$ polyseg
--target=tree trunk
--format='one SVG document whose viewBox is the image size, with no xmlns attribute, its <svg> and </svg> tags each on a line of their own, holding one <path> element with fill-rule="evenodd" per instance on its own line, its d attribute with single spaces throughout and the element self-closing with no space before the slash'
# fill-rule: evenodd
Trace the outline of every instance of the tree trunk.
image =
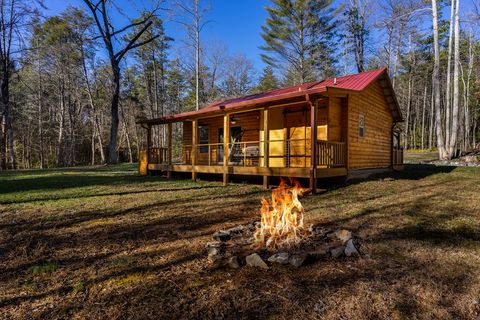
<svg viewBox="0 0 480 320">
<path fill-rule="evenodd" d="M 1 135 L 0 140 L 0 170 L 6 170 L 6 157 L 7 151 L 6 153 L 7 143 L 6 129 L 5 122 L 5 117 L 3 113 L 0 118 L 0 131 Z"/>
<path fill-rule="evenodd" d="M 195 99 L 196 97 L 196 110 L 199 110 L 199 96 L 200 90 L 199 92 L 200 78 L 200 31 L 199 18 L 200 20 L 199 13 L 199 0 L 195 0 L 195 44 L 196 48 L 195 63 L 195 69 L 196 94 Z"/>
<path fill-rule="evenodd" d="M 37 96 L 38 102 L 38 119 L 39 151 L 39 155 L 40 169 L 44 169 L 45 165 L 44 144 L 43 131 L 42 114 L 43 116 L 43 99 L 42 101 L 43 94 L 43 90 L 41 72 L 40 58 L 37 57 L 38 67 L 38 98 Z"/>
<path fill-rule="evenodd" d="M 95 124 L 93 123 L 92 133 L 91 142 L 91 164 L 92 166 L 95 165 L 95 150 L 96 152 L 95 143 L 95 139 L 96 133 Z"/>
<path fill-rule="evenodd" d="M 468 60 L 468 66 L 466 83 L 464 80 L 464 101 L 465 117 L 464 122 L 465 132 L 465 149 L 470 148 L 470 129 L 471 125 L 470 120 L 471 115 L 470 114 L 470 103 L 469 105 L 470 97 L 470 85 L 471 75 L 473 71 L 474 63 L 473 37 L 473 33 L 469 37 Z"/>
<path fill-rule="evenodd" d="M 459 12 L 460 0 L 456 0 L 455 17 L 455 26 L 454 53 L 454 64 L 453 87 L 453 97 L 452 120 L 451 133 L 450 140 L 446 140 L 448 143 L 448 158 L 450 159 L 454 157 L 455 155 L 459 125 L 458 116 L 459 118 L 459 75 L 460 53 L 460 37 Z"/>
<path fill-rule="evenodd" d="M 65 163 L 63 159 L 62 154 L 64 153 L 63 148 L 63 135 L 64 131 L 65 115 L 65 101 L 63 83 L 60 83 L 60 100 L 59 121 L 59 127 L 58 132 L 56 154 L 57 162 L 57 166 L 63 166 Z"/>
<path fill-rule="evenodd" d="M 401 18 L 400 23 L 397 37 L 397 41 L 395 50 L 395 54 L 393 70 L 392 86 L 395 88 L 396 77 L 398 68 L 398 64 L 400 52 L 401 45 L 403 36 L 403 32 L 405 25 L 404 21 Z"/>
<path fill-rule="evenodd" d="M 132 163 L 133 163 L 133 157 L 131 144 L 130 137 L 125 119 L 124 117 L 123 119 L 123 127 L 126 140 L 127 144 L 127 148 L 129 157 L 129 162 Z"/>
<path fill-rule="evenodd" d="M 447 156 L 446 152 L 443 133 L 440 104 L 441 103 L 440 90 L 440 75 L 439 71 L 440 65 L 439 34 L 438 27 L 437 0 L 432 0 L 432 21 L 434 44 L 434 57 L 433 80 L 434 99 L 435 121 L 436 130 L 438 153 L 439 151 L 439 159 L 443 160 Z"/>
<path fill-rule="evenodd" d="M 424 137 L 425 131 L 425 121 L 426 105 L 427 95 L 427 91 L 428 85 L 427 87 L 427 82 L 425 82 L 424 94 L 423 99 L 422 113 L 421 130 L 422 130 L 421 135 L 421 149 L 424 150 L 425 146 L 425 141 Z"/>
<path fill-rule="evenodd" d="M 98 139 L 101 163 L 104 164 L 105 162 L 105 157 L 102 140 L 100 126 L 98 119 L 97 109 L 93 97 L 92 90 L 87 70 L 83 46 L 81 46 L 82 67 L 85 79 L 87 93 L 90 105 L 92 109 L 92 136 L 93 142 L 92 164 L 93 166 L 95 159 L 95 141 L 94 143 L 95 138 L 99 138 Z"/>
<path fill-rule="evenodd" d="M 450 16 L 449 35 L 448 47 L 447 60 L 447 72 L 446 79 L 445 102 L 445 123 L 446 133 L 445 135 L 446 141 L 449 141 L 451 133 L 451 95 L 450 97 L 451 89 L 451 58 L 453 38 L 454 17 L 455 7 L 455 0 L 451 0 L 451 9 Z"/>
<path fill-rule="evenodd" d="M 408 84 L 407 104 L 407 109 L 405 121 L 405 129 L 404 133 L 405 137 L 404 142 L 404 149 L 408 149 L 409 128 L 410 112 L 411 108 L 412 94 L 412 76 L 410 71 L 410 74 Z"/>
<path fill-rule="evenodd" d="M 111 118 L 110 139 L 108 159 L 108 164 L 115 164 L 118 162 L 117 155 L 117 139 L 119 119 L 119 114 L 118 110 L 119 106 L 120 84 L 120 68 L 116 63 L 112 63 L 111 68 L 112 66 L 113 79 L 112 88 L 111 113 Z"/>
<path fill-rule="evenodd" d="M 6 141 L 5 139 L 7 157 L 6 158 L 12 168 L 16 168 L 16 163 L 14 145 L 14 141 L 12 121 L 9 86 L 10 84 L 10 70 L 9 62 L 4 62 L 2 66 L 2 78 L 0 86 L 0 98 L 4 108 L 4 115 L 5 127 Z"/>
<path fill-rule="evenodd" d="M 433 146 L 433 141 L 434 121 L 435 116 L 434 103 L 434 92 L 433 83 L 432 85 L 430 103 L 430 110 L 429 129 L 428 147 L 430 151 L 431 150 Z"/>
</svg>

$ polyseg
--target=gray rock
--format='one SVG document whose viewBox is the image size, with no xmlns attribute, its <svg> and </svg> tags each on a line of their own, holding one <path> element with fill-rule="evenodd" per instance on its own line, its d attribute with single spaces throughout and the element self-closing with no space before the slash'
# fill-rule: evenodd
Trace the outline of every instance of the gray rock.
<svg viewBox="0 0 480 320">
<path fill-rule="evenodd" d="M 286 252 L 280 252 L 282 253 L 277 253 L 269 257 L 268 261 L 274 263 L 278 263 L 284 265 L 289 263 L 289 254 Z"/>
<path fill-rule="evenodd" d="M 212 256 L 220 254 L 222 250 L 223 244 L 224 243 L 218 242 L 208 242 L 205 246 L 208 256 Z"/>
<path fill-rule="evenodd" d="M 231 239 L 231 235 L 227 231 L 222 230 L 215 232 L 213 235 L 213 239 L 217 241 L 221 241 L 223 242 L 227 241 Z"/>
<path fill-rule="evenodd" d="M 211 264 L 215 266 L 220 266 L 224 264 L 224 256 L 219 254 L 215 255 L 208 256 L 208 260 L 210 263 Z"/>
<path fill-rule="evenodd" d="M 327 256 L 329 253 L 331 247 L 328 245 L 324 244 L 324 245 L 319 246 L 312 250 L 308 251 L 308 254 L 313 257 L 317 258 L 321 258 Z"/>
<path fill-rule="evenodd" d="M 212 256 L 219 255 L 221 251 L 220 252 L 220 248 L 214 247 L 207 247 L 207 253 L 209 257 Z"/>
<path fill-rule="evenodd" d="M 344 244 L 349 240 L 352 238 L 352 234 L 350 231 L 343 229 L 339 230 L 338 229 L 335 233 L 336 238 L 340 240 Z"/>
<path fill-rule="evenodd" d="M 328 231 L 329 232 L 331 231 L 321 226 L 317 225 L 311 225 L 309 228 L 310 233 L 315 236 L 323 237 L 323 236 L 327 235 Z"/>
<path fill-rule="evenodd" d="M 296 254 L 290 255 L 289 262 L 292 266 L 299 267 L 304 264 L 304 263 L 307 259 L 308 255 L 305 253 L 300 253 Z"/>
<path fill-rule="evenodd" d="M 234 234 L 240 234 L 244 233 L 247 229 L 248 228 L 242 225 L 240 225 L 231 228 L 225 231 L 227 233 L 231 235 L 232 236 Z"/>
<path fill-rule="evenodd" d="M 269 269 L 268 265 L 265 263 L 257 253 L 254 253 L 246 257 L 246 264 L 249 266 L 253 267 L 257 267 L 265 270 Z"/>
<path fill-rule="evenodd" d="M 333 258 L 337 258 L 341 256 L 344 252 L 345 248 L 342 244 L 342 246 L 340 246 L 330 249 L 330 252 Z"/>
<path fill-rule="evenodd" d="M 240 268 L 240 264 L 239 264 L 237 256 L 231 256 L 233 257 L 229 257 L 225 262 L 225 266 L 226 266 L 232 269 L 238 269 Z"/>
<path fill-rule="evenodd" d="M 465 162 L 468 162 L 475 163 L 479 162 L 479 158 L 475 155 L 467 155 L 461 158 L 461 160 Z"/>
<path fill-rule="evenodd" d="M 347 241 L 344 252 L 345 252 L 345 255 L 349 257 L 353 255 L 359 255 L 359 252 L 353 242 L 353 239 L 351 239 Z"/>
</svg>

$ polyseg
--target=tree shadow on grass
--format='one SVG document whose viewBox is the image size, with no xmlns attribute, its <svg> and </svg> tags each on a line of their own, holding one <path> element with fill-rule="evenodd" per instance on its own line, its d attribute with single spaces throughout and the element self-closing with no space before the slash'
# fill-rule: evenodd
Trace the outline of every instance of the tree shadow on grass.
<svg viewBox="0 0 480 320">
<path fill-rule="evenodd" d="M 399 180 L 419 180 L 424 179 L 430 176 L 443 173 L 450 173 L 458 167 L 452 166 L 440 166 L 425 164 L 405 164 L 405 169 L 401 171 L 389 171 L 374 173 L 364 177 L 358 178 L 349 179 L 344 185 L 352 185 L 368 181 L 373 181 L 381 179 L 389 178 L 393 178 Z"/>
<path fill-rule="evenodd" d="M 234 195 L 224 194 L 214 195 L 210 194 L 199 196 L 188 197 L 157 201 L 153 203 L 128 208 L 119 210 L 102 212 L 103 211 L 81 211 L 77 213 L 61 216 L 61 220 L 46 222 L 39 218 L 35 220 L 26 220 L 16 223 L 0 224 L 0 229 L 4 228 L 8 228 L 11 233 L 17 233 L 21 231 L 37 231 L 50 229 L 65 228 L 73 226 L 76 224 L 85 223 L 91 220 L 115 218 L 131 214 L 139 215 L 146 211 L 156 208 L 162 209 L 166 208 L 170 211 L 179 208 L 187 209 L 193 207 L 202 201 L 212 200 L 208 202 L 219 204 L 215 201 L 222 201 L 222 205 L 218 207 L 218 211 L 227 206 L 224 204 L 229 201 L 241 198 L 245 198 L 247 202 L 253 201 L 249 197 L 253 195 L 258 195 L 259 191 L 252 191 L 241 194 Z M 181 218 L 186 215 L 182 214 L 178 217 Z"/>
<path fill-rule="evenodd" d="M 170 279 L 174 285 L 164 282 L 162 277 L 122 293 L 113 293 L 102 298 L 101 302 L 111 307 L 120 308 L 120 313 L 136 317 L 172 318 L 191 319 L 206 318 L 239 319 L 267 318 L 284 319 L 299 318 L 314 319 L 322 316 L 322 310 L 316 310 L 319 304 L 328 311 L 335 309 L 346 318 L 364 318 L 375 317 L 375 312 L 368 309 L 368 303 L 373 303 L 372 299 L 383 293 L 396 295 L 393 301 L 385 301 L 387 308 L 396 308 L 399 313 L 408 317 L 422 316 L 424 312 L 420 298 L 399 283 L 413 287 L 421 283 L 427 290 L 436 290 L 436 285 L 443 285 L 456 292 L 463 292 L 471 283 L 472 275 L 466 273 L 450 279 L 444 277 L 458 264 L 440 264 L 428 262 L 435 272 L 428 274 L 424 272 L 427 263 L 406 255 L 402 266 L 392 265 L 378 257 L 366 267 L 362 265 L 361 259 L 325 260 L 304 268 L 293 270 L 287 266 L 273 266 L 271 270 L 266 271 L 245 267 L 237 271 L 221 270 L 195 273 L 190 275 L 173 275 Z M 365 308 L 357 308 L 353 314 L 342 310 L 342 301 L 354 300 L 366 304 Z M 341 301 L 331 299 L 331 295 L 341 291 L 343 297 Z M 357 287 L 372 287 L 366 292 L 361 292 Z M 101 318 L 102 310 L 94 309 L 96 316 Z M 415 283 L 404 282 L 406 278 L 415 279 Z M 128 300 L 127 306 L 119 302 Z M 141 304 L 145 309 L 138 309 Z"/>
<path fill-rule="evenodd" d="M 223 187 L 221 186 L 207 186 L 197 185 L 199 186 L 194 186 L 182 188 L 147 188 L 143 190 L 118 192 L 96 193 L 92 193 L 80 195 L 63 196 L 53 195 L 45 197 L 36 197 L 24 200 L 16 200 L 0 201 L 0 204 L 16 204 L 37 202 L 46 201 L 55 201 L 73 199 L 78 199 L 96 197 L 116 196 L 140 194 L 160 192 L 162 193 L 171 192 L 188 191 L 192 191 L 202 189 L 215 189 Z"/>
<path fill-rule="evenodd" d="M 353 217 L 333 217 L 324 225 L 336 228 L 347 224 L 356 231 L 365 228 L 374 228 L 373 236 L 363 240 L 370 246 L 379 244 L 393 250 L 395 257 L 379 253 L 370 259 L 323 260 L 303 268 L 275 267 L 266 272 L 245 267 L 236 271 L 221 270 L 209 271 L 202 268 L 205 261 L 203 247 L 212 232 L 226 225 L 242 223 L 255 216 L 260 192 L 248 192 L 239 195 L 227 190 L 228 194 L 186 195 L 177 199 L 163 200 L 150 204 L 105 212 L 85 211 L 62 217 L 66 221 L 41 222 L 37 220 L 26 221 L 12 230 L 20 235 L 17 242 L 11 241 L 11 253 L 20 253 L 23 246 L 29 242 L 34 249 L 35 243 L 48 242 L 48 249 L 43 256 L 23 264 L 9 263 L 0 278 L 1 282 L 21 282 L 29 266 L 48 259 L 59 261 L 60 268 L 69 277 L 85 277 L 81 270 L 92 266 L 99 271 L 84 280 L 86 287 L 98 289 L 99 284 L 121 277 L 136 275 L 152 277 L 129 285 L 108 290 L 101 294 L 87 291 L 76 296 L 72 284 L 60 281 L 54 287 L 25 294 L 10 294 L 0 303 L 0 307 L 28 308 L 35 303 L 55 301 L 54 307 L 38 315 L 45 318 L 66 318 L 64 306 L 74 306 L 80 317 L 107 318 L 111 310 L 125 318 L 269 318 L 318 318 L 336 310 L 346 318 L 392 318 L 392 314 L 379 315 L 372 311 L 380 296 L 385 295 L 384 307 L 408 318 L 431 318 L 431 310 L 446 308 L 444 304 L 470 290 L 476 276 L 475 267 L 463 261 L 442 261 L 412 253 L 416 246 L 454 246 L 463 249 L 479 239 L 474 227 L 445 228 L 457 215 L 464 216 L 469 213 L 458 206 L 442 213 L 431 214 L 430 201 L 448 196 L 448 185 L 444 191 L 417 196 L 412 201 L 401 201 L 401 208 L 395 211 L 397 203 L 377 203 L 363 208 Z M 415 287 L 432 292 L 440 291 L 441 300 L 433 302 L 429 310 L 424 310 L 424 301 L 418 296 Z M 82 227 L 93 220 L 116 218 L 120 221 L 111 225 Z M 131 257 L 128 263 L 110 269 L 106 266 L 118 255 Z M 391 227 L 382 231 L 371 226 L 380 221 L 391 220 Z M 358 301 L 358 308 L 353 311 L 345 307 L 348 301 Z M 149 245 L 157 249 L 150 252 L 133 252 Z M 445 241 L 444 237 L 453 238 L 453 242 Z M 454 314 L 455 308 L 449 307 L 450 314 Z M 398 222 L 404 216 L 410 218 Z M 368 200 L 379 200 L 379 196 Z M 342 298 L 336 300 L 336 294 Z"/>
<path fill-rule="evenodd" d="M 76 188 L 96 186 L 110 186 L 114 187 L 120 185 L 136 184 L 148 181 L 161 181 L 161 179 L 150 177 L 147 178 L 133 175 L 116 175 L 86 174 L 62 174 L 48 175 L 44 175 L 31 178 L 16 179 L 14 176 L 12 179 L 3 179 L 0 188 L 0 193 L 6 194 L 10 193 L 31 191 L 40 190 L 57 190 L 72 188 Z"/>
<path fill-rule="evenodd" d="M 225 224 L 237 223 L 249 218 L 255 213 L 250 196 L 258 192 L 249 192 L 241 195 L 209 195 L 193 198 L 174 199 L 101 214 L 89 211 L 64 217 L 61 221 L 46 225 L 38 222 L 26 221 L 15 228 L 10 228 L 9 232 L 16 235 L 12 240 L 2 243 L 0 249 L 4 256 L 13 255 L 17 250 L 32 251 L 39 247 L 47 248 L 37 259 L 30 259 L 27 263 L 13 264 L 9 267 L 4 268 L 0 279 L 4 279 L 21 276 L 29 267 L 50 259 L 55 259 L 67 265 L 74 261 L 79 262 L 79 258 L 72 257 L 61 259 L 55 258 L 57 251 L 70 252 L 78 252 L 83 249 L 90 254 L 89 250 L 114 247 L 123 243 L 132 245 L 137 248 L 149 243 L 165 244 L 181 240 L 195 241 L 196 239 L 211 235 L 215 229 Z M 100 218 L 117 218 L 120 222 L 104 225 L 81 225 Z M 97 259 L 95 254 L 92 260 L 105 259 L 106 256 L 99 255 Z M 160 209 L 158 217 L 151 211 L 156 208 Z M 221 199 L 224 206 L 218 206 L 218 199 Z M 196 206 L 192 206 L 192 201 L 196 201 Z M 163 209 L 167 211 L 166 215 L 162 214 Z"/>
</svg>

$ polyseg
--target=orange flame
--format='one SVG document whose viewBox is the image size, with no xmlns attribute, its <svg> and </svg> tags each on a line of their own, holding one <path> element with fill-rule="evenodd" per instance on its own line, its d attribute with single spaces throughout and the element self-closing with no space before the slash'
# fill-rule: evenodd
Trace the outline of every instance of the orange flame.
<svg viewBox="0 0 480 320">
<path fill-rule="evenodd" d="M 290 180 L 292 186 L 289 186 L 283 178 L 280 184 L 277 188 L 272 190 L 271 199 L 270 203 L 267 199 L 262 198 L 261 217 L 261 222 L 254 234 L 254 244 L 259 247 L 265 247 L 269 249 L 277 249 L 281 247 L 296 245 L 301 239 L 301 235 L 304 229 L 303 219 L 304 209 L 298 198 L 303 195 L 306 190 L 301 186 L 299 182 L 293 179 Z"/>
</svg>

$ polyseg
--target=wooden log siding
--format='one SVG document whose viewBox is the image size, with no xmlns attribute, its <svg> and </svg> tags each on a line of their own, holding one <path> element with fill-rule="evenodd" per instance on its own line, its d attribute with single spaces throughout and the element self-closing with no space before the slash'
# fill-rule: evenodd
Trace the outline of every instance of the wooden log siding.
<svg viewBox="0 0 480 320">
<path fill-rule="evenodd" d="M 342 99 L 337 97 L 333 97 L 329 99 L 328 118 L 328 136 L 326 140 L 331 141 L 344 141 L 344 137 L 342 135 Z"/>
<path fill-rule="evenodd" d="M 392 144 L 391 139 L 393 118 L 390 112 L 381 88 L 377 80 L 368 86 L 365 90 L 358 94 L 349 96 L 349 105 L 348 130 L 349 134 L 348 141 L 348 160 L 350 169 L 369 168 L 383 168 L 391 166 L 391 152 Z M 358 124 L 360 112 L 365 115 L 365 136 L 360 138 Z"/>
</svg>

